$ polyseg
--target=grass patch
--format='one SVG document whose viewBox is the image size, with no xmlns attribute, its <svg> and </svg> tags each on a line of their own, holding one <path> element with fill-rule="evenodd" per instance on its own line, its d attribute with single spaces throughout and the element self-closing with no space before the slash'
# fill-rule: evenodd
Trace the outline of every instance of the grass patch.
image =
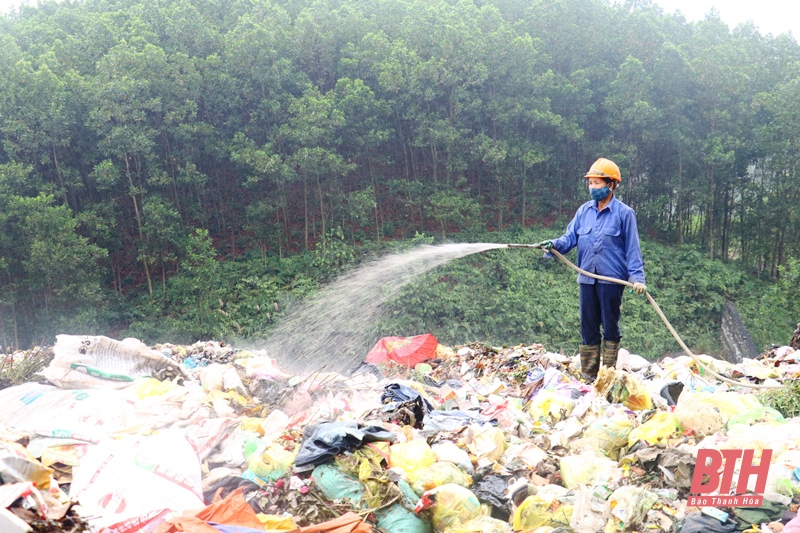
<svg viewBox="0 0 800 533">
<path fill-rule="evenodd" d="M 766 406 L 772 407 L 778 411 L 787 419 L 793 418 L 800 415 L 800 380 L 786 381 L 780 389 L 771 390 L 760 394 L 759 397 L 760 401 Z"/>
<path fill-rule="evenodd" d="M 27 351 L 21 351 L 10 354 L 6 354 L 0 361 L 0 389 L 18 385 L 28 382 L 42 380 L 35 374 L 45 368 L 55 356 L 52 347 L 46 348 L 35 347 Z"/>
</svg>

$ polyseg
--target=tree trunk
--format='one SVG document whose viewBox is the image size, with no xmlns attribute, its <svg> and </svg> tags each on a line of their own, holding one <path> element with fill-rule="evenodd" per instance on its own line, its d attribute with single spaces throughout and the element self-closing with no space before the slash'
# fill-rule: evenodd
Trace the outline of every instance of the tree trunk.
<svg viewBox="0 0 800 533">
<path fill-rule="evenodd" d="M 381 241 L 381 228 L 379 222 L 379 207 L 380 207 L 378 191 L 377 190 L 377 186 L 374 174 L 374 168 L 372 160 L 368 160 L 368 162 L 373 190 L 375 205 L 374 212 L 375 224 L 376 238 L 378 243 L 382 242 Z"/>
<path fill-rule="evenodd" d="M 317 178 L 318 191 L 321 220 L 321 238 L 323 242 L 323 246 L 325 245 L 326 225 L 325 219 L 324 204 L 323 194 L 320 177 L 318 173 Z"/>
<path fill-rule="evenodd" d="M 709 197 L 707 209 L 707 228 L 708 248 L 709 258 L 713 260 L 714 258 L 714 228 L 713 224 L 714 220 L 714 169 L 710 168 L 709 193 Z"/>
<path fill-rule="evenodd" d="M 133 201 L 137 223 L 140 240 L 140 244 L 143 244 L 143 229 L 142 220 L 137 198 L 135 186 L 132 179 L 128 153 L 124 153 L 126 168 L 126 173 L 131 189 L 130 193 Z M 148 293 L 151 298 L 153 295 L 153 284 L 147 260 L 142 260 L 148 286 Z"/>
<path fill-rule="evenodd" d="M 526 166 L 523 162 L 522 169 L 522 174 L 521 197 L 522 201 L 521 210 L 521 225 L 524 229 L 526 222 Z"/>
<path fill-rule="evenodd" d="M 67 207 L 71 206 L 68 200 L 67 190 L 63 182 L 61 170 L 60 165 L 58 161 L 56 149 L 55 145 L 51 145 L 52 149 L 53 159 L 57 177 L 59 184 L 62 187 L 64 202 Z M 74 208 L 77 209 L 77 204 Z"/>
<path fill-rule="evenodd" d="M 682 177 L 683 179 L 682 153 L 680 145 L 680 138 L 678 141 L 678 197 L 677 201 L 678 219 L 678 244 L 684 244 L 684 212 L 683 197 L 684 195 Z"/>
<path fill-rule="evenodd" d="M 305 172 L 303 172 L 304 198 L 304 233 L 305 249 L 308 250 L 309 248 L 309 231 L 308 208 L 308 194 L 307 177 Z"/>
</svg>

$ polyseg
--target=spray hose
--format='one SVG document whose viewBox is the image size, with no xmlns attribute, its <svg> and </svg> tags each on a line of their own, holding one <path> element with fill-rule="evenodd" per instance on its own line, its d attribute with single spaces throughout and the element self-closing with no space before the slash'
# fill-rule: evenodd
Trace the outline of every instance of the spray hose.
<svg viewBox="0 0 800 533">
<path fill-rule="evenodd" d="M 722 381 L 738 386 L 759 389 L 770 389 L 781 388 L 781 384 L 772 385 L 760 384 L 755 384 L 743 381 L 740 381 L 723 376 L 713 370 L 703 362 L 687 347 L 654 299 L 649 292 L 645 291 L 645 296 L 661 318 L 674 338 L 685 352 L 702 368 L 710 375 Z M 553 248 L 550 248 L 546 250 L 554 255 L 572 269 L 579 273 L 589 277 L 630 287 L 633 288 L 633 283 L 610 277 L 598 275 L 587 271 L 578 267 Z M 521 244 L 508 244 L 509 248 L 542 248 L 534 245 Z"/>
</svg>

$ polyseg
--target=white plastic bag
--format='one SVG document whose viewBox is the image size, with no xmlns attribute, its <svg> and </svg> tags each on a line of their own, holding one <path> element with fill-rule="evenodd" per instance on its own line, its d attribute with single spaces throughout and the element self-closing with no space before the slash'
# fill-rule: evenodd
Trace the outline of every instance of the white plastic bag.
<svg viewBox="0 0 800 533">
<path fill-rule="evenodd" d="M 205 507 L 202 496 L 200 461 L 182 431 L 170 430 L 155 435 L 131 437 L 120 440 L 106 440 L 89 449 L 79 466 L 73 468 L 73 481 L 70 488 L 70 497 L 80 503 L 86 515 L 99 517 L 91 521 L 91 525 L 98 528 L 107 527 L 109 533 L 119 533 L 130 530 L 131 525 L 137 521 L 139 525 L 154 524 L 164 519 L 168 513 Z"/>
<path fill-rule="evenodd" d="M 161 353 L 151 349 L 138 339 L 129 338 L 119 341 L 103 336 L 84 336 L 58 335 L 54 349 L 55 357 L 48 367 L 43 370 L 42 375 L 56 386 L 68 389 L 121 388 L 129 386 L 135 378 L 145 376 L 162 377 L 166 375 L 181 375 L 185 377 L 186 373 L 182 366 Z"/>
</svg>

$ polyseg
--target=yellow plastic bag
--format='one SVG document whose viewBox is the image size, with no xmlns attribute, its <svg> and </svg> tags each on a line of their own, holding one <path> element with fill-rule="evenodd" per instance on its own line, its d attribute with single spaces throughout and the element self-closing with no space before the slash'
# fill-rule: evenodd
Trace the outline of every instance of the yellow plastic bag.
<svg viewBox="0 0 800 533">
<path fill-rule="evenodd" d="M 579 451 L 600 451 L 606 456 L 613 459 L 618 459 L 620 450 L 628 444 L 628 437 L 634 428 L 633 422 L 627 415 L 619 415 L 608 419 L 601 419 L 594 422 L 585 430 L 583 437 L 579 440 L 572 443 L 572 449 Z"/>
<path fill-rule="evenodd" d="M 408 442 L 395 444 L 390 447 L 390 466 L 400 468 L 406 473 L 409 483 L 413 484 L 425 469 L 436 462 L 436 455 L 424 439 L 416 439 Z"/>
<path fill-rule="evenodd" d="M 479 460 L 483 459 L 487 459 L 491 461 L 497 461 L 504 453 L 506 446 L 505 438 L 502 430 L 496 427 L 490 426 L 486 426 L 470 425 L 469 430 L 470 440 L 467 444 L 467 450 Z"/>
<path fill-rule="evenodd" d="M 615 461 L 588 452 L 577 455 L 567 456 L 560 459 L 560 471 L 563 483 L 568 489 L 575 489 L 581 484 L 591 486 L 609 483 L 613 479 L 621 478 L 622 472 Z"/>
<path fill-rule="evenodd" d="M 142 377 L 135 380 L 133 386 L 133 390 L 135 391 L 137 398 L 142 399 L 157 396 L 161 396 L 173 390 L 179 388 L 177 384 L 170 381 L 160 381 L 154 378 L 148 377 Z"/>
<path fill-rule="evenodd" d="M 541 391 L 531 400 L 530 413 L 534 420 L 537 420 L 551 416 L 557 420 L 562 420 L 571 414 L 574 407 L 574 401 L 561 395 L 550 389 L 546 389 Z"/>
<path fill-rule="evenodd" d="M 630 432 L 628 439 L 628 445 L 631 446 L 638 440 L 642 440 L 652 445 L 665 444 L 667 439 L 674 434 L 683 432 L 683 427 L 678 418 L 674 413 L 662 411 L 655 414 L 642 425 Z"/>
<path fill-rule="evenodd" d="M 649 392 L 638 378 L 632 374 L 607 367 L 600 369 L 595 385 L 595 389 L 611 403 L 621 403 L 632 410 L 648 410 L 652 408 L 652 403 Z"/>
<path fill-rule="evenodd" d="M 250 470 L 260 479 L 266 481 L 275 481 L 285 475 L 293 465 L 297 451 L 295 450 L 288 450 L 276 443 L 272 443 L 267 445 L 261 454 L 253 453 L 249 458 L 247 463 Z"/>
<path fill-rule="evenodd" d="M 569 504 L 563 504 L 560 500 L 545 497 L 536 494 L 528 496 L 516 510 L 513 517 L 513 528 L 515 531 L 526 530 L 532 530 L 544 526 L 569 525 L 573 510 L 573 506 Z"/>
<path fill-rule="evenodd" d="M 246 417 L 241 419 L 240 426 L 242 430 L 257 434 L 260 436 L 264 436 L 264 430 L 262 426 L 263 422 L 263 419 L 259 418 Z"/>
<path fill-rule="evenodd" d="M 297 526 L 294 522 L 291 516 L 274 515 L 262 514 L 260 513 L 256 515 L 259 520 L 267 531 L 293 531 L 297 530 Z"/>
<path fill-rule="evenodd" d="M 482 516 L 461 524 L 457 524 L 446 529 L 443 533 L 512 533 L 512 529 L 510 523 L 486 516 Z"/>
<path fill-rule="evenodd" d="M 451 483 L 465 487 L 469 487 L 472 483 L 472 478 L 460 470 L 457 466 L 452 463 L 446 462 L 438 462 L 426 468 L 412 485 L 412 488 L 416 494 L 421 495 L 427 491 L 446 484 Z"/>
<path fill-rule="evenodd" d="M 693 393 L 689 391 L 684 391 L 681 395 L 678 401 L 678 407 L 685 407 L 689 409 L 696 408 L 701 405 L 709 405 L 716 408 L 722 415 L 726 424 L 731 417 L 763 406 L 754 394 L 742 394 L 735 392 L 717 392 L 713 393 L 705 392 L 699 392 Z"/>
<path fill-rule="evenodd" d="M 425 493 L 435 496 L 435 504 L 433 508 L 432 524 L 436 532 L 444 532 L 447 528 L 466 523 L 473 519 L 488 515 L 488 509 L 482 506 L 477 498 L 469 489 L 453 484 L 446 484 Z"/>
</svg>

